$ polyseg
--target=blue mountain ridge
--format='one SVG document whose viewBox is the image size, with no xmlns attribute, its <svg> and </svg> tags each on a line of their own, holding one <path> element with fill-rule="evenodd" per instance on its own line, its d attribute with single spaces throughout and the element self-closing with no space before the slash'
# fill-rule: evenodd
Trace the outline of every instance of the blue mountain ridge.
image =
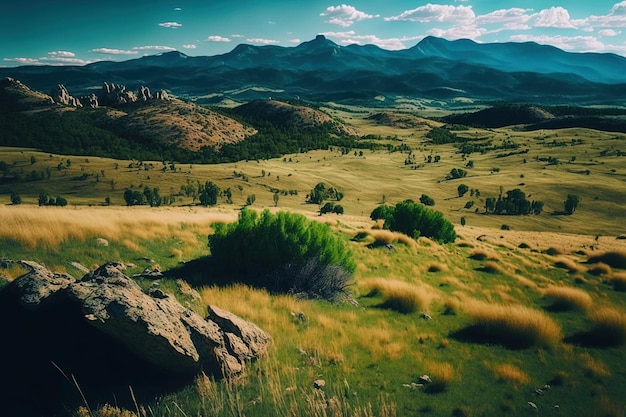
<svg viewBox="0 0 626 417">
<path fill-rule="evenodd" d="M 34 88 L 46 92 L 61 82 L 74 93 L 84 93 L 105 81 L 134 87 L 141 84 L 190 97 L 212 93 L 223 94 L 253 86 L 279 90 L 286 94 L 316 100 L 372 98 L 376 95 L 394 95 L 446 99 L 455 95 L 483 99 L 519 100 L 543 102 L 619 102 L 626 92 L 626 58 L 615 54 L 599 53 L 572 53 L 553 47 L 530 42 L 522 43 L 478 43 L 466 39 L 451 41 L 428 36 L 411 48 L 394 51 L 386 50 L 373 45 L 339 45 L 319 34 L 315 39 L 290 47 L 271 45 L 259 46 L 240 44 L 229 52 L 221 55 L 191 57 L 177 51 L 163 53 L 120 62 L 98 62 L 83 66 L 25 66 L 13 68 L 0 68 L 0 76 L 11 76 Z"/>
</svg>

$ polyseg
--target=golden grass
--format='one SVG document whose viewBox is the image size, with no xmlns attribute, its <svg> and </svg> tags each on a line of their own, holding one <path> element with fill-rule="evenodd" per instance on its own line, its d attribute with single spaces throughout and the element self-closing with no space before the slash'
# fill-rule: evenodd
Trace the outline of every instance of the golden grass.
<svg viewBox="0 0 626 417">
<path fill-rule="evenodd" d="M 618 273 L 613 273 L 610 279 L 610 283 L 612 284 L 615 291 L 626 292 L 626 273 L 620 272 L 616 272 Z"/>
<path fill-rule="evenodd" d="M 476 300 L 467 300 L 464 304 L 464 309 L 475 324 L 474 332 L 478 333 L 476 337 L 491 339 L 510 347 L 528 347 L 532 346 L 555 347 L 562 339 L 561 326 L 544 312 L 520 305 L 508 305 L 489 303 Z"/>
<path fill-rule="evenodd" d="M 418 311 L 427 311 L 431 301 L 434 297 L 433 290 L 423 286 L 419 287 L 403 281 L 395 280 L 389 280 L 380 278 L 367 280 L 364 284 L 371 291 L 381 293 L 383 298 L 383 306 L 404 314 L 409 314 Z"/>
<path fill-rule="evenodd" d="M 577 264 L 576 262 L 569 258 L 565 257 L 560 257 L 556 259 L 555 260 L 554 265 L 559 268 L 568 270 L 568 271 L 572 273 L 576 272 L 580 272 L 584 271 L 584 268 Z"/>
<path fill-rule="evenodd" d="M 13 263 L 8 263 L 5 267 L 0 264 L 0 278 L 4 278 L 6 281 L 10 282 L 19 277 L 31 271 L 19 264 Z"/>
<path fill-rule="evenodd" d="M 590 342 L 602 345 L 622 345 L 626 343 L 626 313 L 615 307 L 602 307 L 589 313 L 588 318 L 591 324 L 589 337 L 591 338 Z"/>
<path fill-rule="evenodd" d="M 563 248 L 557 247 L 550 247 L 544 252 L 547 253 L 549 255 L 553 256 L 557 255 L 561 255 L 565 254 L 565 250 Z"/>
<path fill-rule="evenodd" d="M 600 360 L 596 359 L 588 353 L 586 352 L 580 354 L 578 363 L 580 364 L 580 368 L 584 373 L 586 377 L 591 378 L 600 378 L 607 377 L 611 375 L 611 373 L 607 366 Z"/>
<path fill-rule="evenodd" d="M 439 272 L 447 271 L 449 267 L 445 264 L 440 262 L 432 262 L 428 264 L 428 266 L 427 270 L 432 273 Z"/>
<path fill-rule="evenodd" d="M 601 262 L 613 268 L 626 269 L 626 250 L 616 250 L 614 251 L 610 251 L 598 253 L 594 253 L 589 256 L 588 263 L 597 263 Z"/>
<path fill-rule="evenodd" d="M 212 222 L 237 220 L 235 215 L 187 210 L 163 208 L 159 209 L 143 207 L 97 207 L 84 208 L 70 207 L 60 208 L 56 207 L 12 206 L 0 206 L 0 216 L 3 220 L 0 224 L 0 239 L 10 239 L 26 249 L 32 249 L 40 245 L 46 247 L 54 248 L 70 238 L 85 241 L 89 239 L 104 238 L 111 241 L 119 241 L 133 249 L 137 249 L 132 242 L 133 237 L 147 240 L 165 236 L 174 236 L 186 241 L 197 240 L 194 232 L 207 233 Z"/>
<path fill-rule="evenodd" d="M 586 310 L 590 308 L 593 302 L 591 296 L 585 291 L 580 289 L 568 287 L 551 285 L 542 290 L 543 296 L 552 300 L 552 304 L 551 308 L 562 311 L 566 311 L 578 309 L 579 310 Z"/>
<path fill-rule="evenodd" d="M 599 262 L 589 268 L 588 268 L 587 272 L 590 274 L 597 276 L 603 275 L 607 276 L 611 275 L 612 271 L 611 267 L 605 263 Z"/>
<path fill-rule="evenodd" d="M 487 367 L 491 368 L 499 382 L 505 382 L 513 384 L 517 388 L 521 385 L 527 384 L 530 380 L 528 374 L 516 366 L 508 363 Z"/>
<path fill-rule="evenodd" d="M 481 268 L 482 271 L 487 273 L 494 274 L 503 274 L 504 272 L 503 268 L 496 262 L 494 261 L 487 261 Z"/>
<path fill-rule="evenodd" d="M 452 382 L 456 379 L 456 373 L 454 368 L 450 363 L 444 362 L 431 362 L 426 364 L 425 369 L 426 367 L 428 373 L 431 378 L 432 382 L 426 386 L 426 392 L 433 393 L 439 393 L 447 390 Z"/>
<path fill-rule="evenodd" d="M 499 260 L 500 258 L 495 252 L 486 250 L 487 249 L 480 248 L 476 248 L 470 252 L 469 258 L 476 260 Z"/>
<path fill-rule="evenodd" d="M 364 232 L 369 235 L 375 239 L 377 243 L 382 244 L 386 244 L 401 243 L 411 247 L 417 247 L 417 242 L 409 236 L 399 232 L 394 232 L 389 230 L 383 229 L 369 229 Z"/>
</svg>

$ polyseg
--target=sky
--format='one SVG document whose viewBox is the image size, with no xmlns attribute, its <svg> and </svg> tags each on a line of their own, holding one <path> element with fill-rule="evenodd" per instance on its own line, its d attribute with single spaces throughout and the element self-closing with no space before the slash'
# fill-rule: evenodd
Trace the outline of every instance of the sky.
<svg viewBox="0 0 626 417">
<path fill-rule="evenodd" d="M 2 5 L 0 11 L 0 66 L 9 67 L 23 65 L 81 65 L 104 60 L 121 61 L 176 50 L 191 56 L 226 54 L 241 43 L 292 47 L 321 34 L 340 45 L 357 44 L 373 44 L 385 49 L 394 50 L 410 48 L 429 35 L 451 40 L 465 38 L 481 43 L 530 41 L 552 45 L 571 52 L 608 52 L 626 56 L 626 1 L 604 0 L 444 0 L 437 2 L 410 0 L 355 0 L 342 3 L 313 0 L 174 0 L 13 0 Z"/>
</svg>

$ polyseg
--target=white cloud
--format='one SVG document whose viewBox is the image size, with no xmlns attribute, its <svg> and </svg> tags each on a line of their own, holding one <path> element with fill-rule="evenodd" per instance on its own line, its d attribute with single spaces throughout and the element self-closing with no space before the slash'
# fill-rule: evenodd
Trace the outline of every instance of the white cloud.
<svg viewBox="0 0 626 417">
<path fill-rule="evenodd" d="M 174 8 L 175 11 L 182 11 L 182 8 L 178 7 Z"/>
<path fill-rule="evenodd" d="M 424 6 L 421 6 L 415 9 L 405 11 L 398 16 L 386 17 L 384 21 L 408 21 L 425 23 L 432 22 L 454 22 L 462 24 L 467 22 L 471 22 L 475 19 L 475 15 L 471 6 L 465 6 L 439 5 L 430 3 Z"/>
<path fill-rule="evenodd" d="M 275 40 L 259 38 L 249 38 L 245 40 L 251 43 L 264 44 L 268 45 L 269 44 L 276 44 L 280 42 L 276 40 Z"/>
<path fill-rule="evenodd" d="M 552 8 L 542 10 L 536 15 L 536 19 L 534 23 L 534 27 L 547 27 L 565 29 L 575 29 L 576 25 L 571 20 L 568 10 L 562 7 L 550 7 Z"/>
<path fill-rule="evenodd" d="M 358 21 L 380 17 L 380 15 L 373 15 L 357 10 L 354 6 L 343 4 L 338 6 L 329 6 L 325 11 L 320 14 L 320 16 L 330 18 L 325 22 L 328 23 L 338 25 L 342 27 L 348 27 Z"/>
<path fill-rule="evenodd" d="M 149 45 L 147 46 L 134 47 L 131 49 L 136 50 L 149 50 L 168 51 L 172 51 L 176 50 L 175 48 L 167 46 L 153 45 Z"/>
<path fill-rule="evenodd" d="M 52 57 L 63 57 L 70 58 L 75 57 L 75 54 L 73 52 L 67 51 L 55 51 L 51 52 L 48 52 L 48 55 Z"/>
<path fill-rule="evenodd" d="M 246 36 L 239 34 L 232 34 L 231 37 L 234 38 L 243 38 Z"/>
<path fill-rule="evenodd" d="M 207 37 L 206 41 L 213 42 L 230 42 L 232 41 L 228 38 L 217 35 L 213 35 Z"/>
<path fill-rule="evenodd" d="M 185 49 L 196 49 L 196 45 L 194 44 L 186 44 L 181 46 Z"/>
<path fill-rule="evenodd" d="M 532 17 L 528 14 L 529 10 L 518 8 L 513 8 L 509 9 L 502 9 L 491 12 L 487 14 L 478 16 L 475 22 L 478 24 L 509 24 L 520 25 L 526 23 Z"/>
<path fill-rule="evenodd" d="M 3 58 L 4 61 L 11 62 L 15 62 L 24 65 L 30 65 L 41 64 L 38 59 L 31 58 L 17 57 L 15 58 Z"/>
<path fill-rule="evenodd" d="M 81 59 L 77 58 L 59 57 L 44 57 L 40 59 L 42 60 L 41 61 L 51 62 L 63 64 L 78 65 L 84 65 L 92 62 L 94 61 L 88 61 Z"/>
<path fill-rule="evenodd" d="M 182 24 L 181 24 L 177 22 L 163 22 L 158 24 L 159 26 L 167 28 L 175 28 L 182 27 Z"/>
<path fill-rule="evenodd" d="M 302 41 L 298 38 L 294 38 L 296 39 L 291 39 L 288 41 L 289 43 L 300 44 L 301 42 Z"/>
<path fill-rule="evenodd" d="M 621 31 L 617 31 L 610 29 L 604 29 L 606 30 L 601 30 L 597 33 L 601 36 L 606 37 L 612 37 L 617 36 L 622 33 Z"/>
<path fill-rule="evenodd" d="M 384 49 L 391 50 L 400 50 L 408 48 L 405 43 L 417 40 L 421 40 L 423 36 L 381 39 L 374 35 L 358 35 L 353 31 L 347 31 L 345 32 L 331 32 L 321 33 L 325 36 L 329 38 L 339 39 L 339 43 L 343 45 L 357 44 L 358 45 L 372 44 Z"/>
<path fill-rule="evenodd" d="M 598 27 L 626 27 L 626 0 L 616 4 L 612 7 L 607 15 L 599 15 L 601 16 L 593 15 L 584 19 L 574 20 L 574 23 L 579 26 L 585 26 L 589 28 Z"/>
<path fill-rule="evenodd" d="M 105 54 L 118 55 L 134 55 L 138 53 L 136 50 L 124 50 L 108 48 L 96 48 L 89 51 L 92 52 Z"/>
</svg>

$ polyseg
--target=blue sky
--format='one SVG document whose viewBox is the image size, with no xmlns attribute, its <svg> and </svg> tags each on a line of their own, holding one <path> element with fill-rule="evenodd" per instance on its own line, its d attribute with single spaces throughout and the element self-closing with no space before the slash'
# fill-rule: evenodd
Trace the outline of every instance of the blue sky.
<svg viewBox="0 0 626 417">
<path fill-rule="evenodd" d="M 392 50 L 409 48 L 428 35 L 451 39 L 468 38 L 480 42 L 532 41 L 553 45 L 571 52 L 611 52 L 626 56 L 626 1 L 581 0 L 451 0 L 436 2 L 397 0 L 357 0 L 340 3 L 312 0 L 233 0 L 229 1 L 217 0 L 150 0 L 21 0 L 3 5 L 0 14 L 0 66 L 6 67 L 29 64 L 66 65 L 79 65 L 102 60 L 125 60 L 172 50 L 177 50 L 189 55 L 215 55 L 228 52 L 239 44 L 294 46 L 322 34 L 339 44 L 374 44 Z"/>
</svg>

